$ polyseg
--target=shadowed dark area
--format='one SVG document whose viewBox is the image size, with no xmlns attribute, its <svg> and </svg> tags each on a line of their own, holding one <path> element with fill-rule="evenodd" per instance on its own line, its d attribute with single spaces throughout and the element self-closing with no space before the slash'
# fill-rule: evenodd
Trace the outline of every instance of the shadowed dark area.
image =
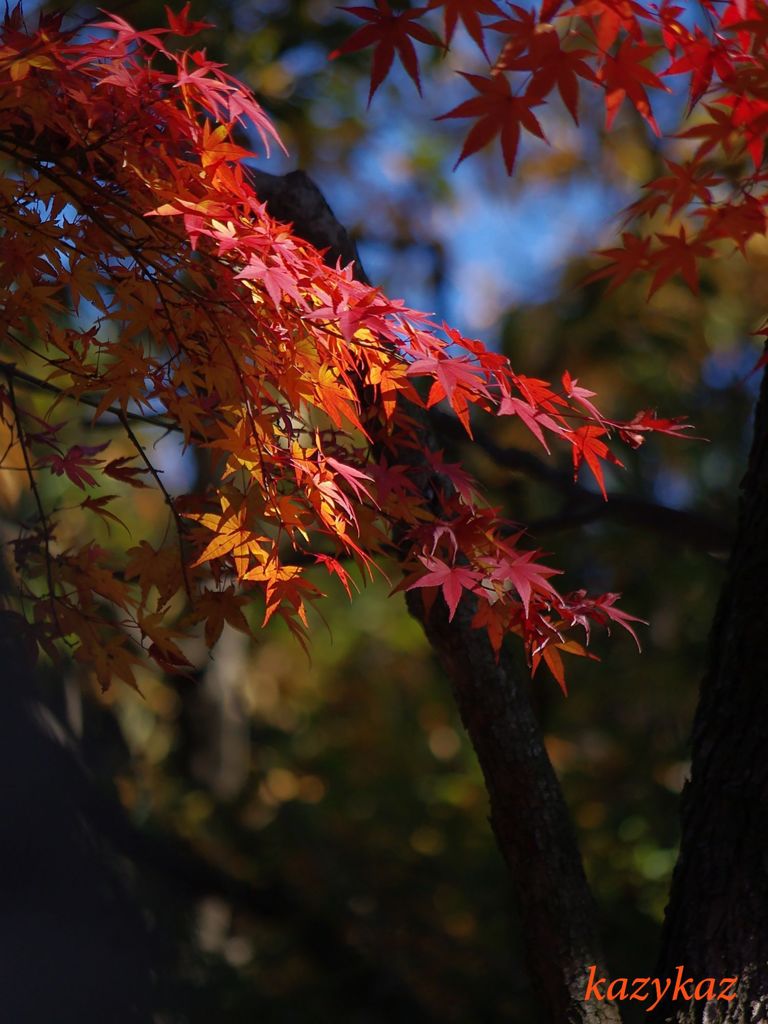
<svg viewBox="0 0 768 1024">
<path fill-rule="evenodd" d="M 101 799 L 73 741 L 37 696 L 33 669 L 27 659 L 14 615 L 4 613 L 0 619 L 0 650 L 2 654 L 2 714 L 0 718 L 0 819 L 3 823 L 0 845 L 0 999 L 3 1020 L 19 1024 L 143 1024 L 152 1020 L 149 937 L 123 868 L 98 826 L 96 809 Z"/>
</svg>

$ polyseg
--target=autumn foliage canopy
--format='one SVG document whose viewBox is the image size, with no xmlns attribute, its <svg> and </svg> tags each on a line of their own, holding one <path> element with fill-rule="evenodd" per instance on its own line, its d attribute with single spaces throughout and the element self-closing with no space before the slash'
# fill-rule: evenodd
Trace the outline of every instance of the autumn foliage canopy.
<svg viewBox="0 0 768 1024">
<path fill-rule="evenodd" d="M 53 656 L 68 648 L 106 686 L 114 676 L 132 684 L 134 663 L 147 655 L 168 671 L 186 664 L 178 639 L 200 629 L 210 647 L 226 622 L 246 632 L 278 615 L 301 637 L 307 625 L 306 605 L 322 596 L 307 568 L 319 565 L 351 591 L 358 574 L 364 579 L 400 563 L 401 588 L 422 589 L 427 601 L 444 600 L 452 618 L 465 591 L 476 597 L 474 620 L 498 652 L 505 634 L 521 636 L 534 667 L 544 659 L 562 684 L 561 650 L 582 654 L 591 624 L 632 626 L 613 594 L 560 593 L 544 556 L 480 497 L 471 478 L 424 442 L 424 410 L 445 402 L 471 436 L 471 408 L 519 420 L 546 450 L 553 443 L 570 449 L 575 472 L 585 463 L 604 493 L 602 464 L 620 462 L 607 445 L 612 436 L 636 447 L 649 431 L 680 433 L 681 424 L 644 411 L 625 423 L 602 417 L 589 390 L 567 374 L 555 384 L 516 373 L 506 358 L 355 278 L 352 266 L 328 266 L 319 252 L 270 216 L 252 183 L 247 160 L 282 144 L 266 115 L 248 91 L 198 49 L 172 47 L 169 38 L 196 34 L 186 8 L 161 28 L 138 32 L 116 15 L 75 32 L 50 15 L 29 30 L 19 9 L 6 17 L 0 36 L 0 245 L 2 470 L 22 475 L 27 484 L 3 530 L 11 576 L 4 599 L 27 619 L 30 640 Z M 487 75 L 465 74 L 473 95 L 443 116 L 471 121 L 459 161 L 497 138 L 511 174 L 522 131 L 544 137 L 535 110 L 558 96 L 577 122 L 580 85 L 603 93 L 607 127 L 628 103 L 658 132 L 650 95 L 676 75 L 689 75 L 690 157 L 650 184 L 629 213 L 633 225 L 594 276 L 617 284 L 636 271 L 650 272 L 652 292 L 675 273 L 697 287 L 697 261 L 765 230 L 762 151 L 768 116 L 768 10 L 763 3 L 701 3 L 698 24 L 678 5 L 606 0 L 567 4 L 545 0 L 540 9 L 453 0 L 397 12 L 379 0 L 376 6 L 347 8 L 363 24 L 333 56 L 373 46 L 372 97 L 396 58 L 418 85 L 417 44 L 445 48 L 460 21 L 488 60 Z M 119 511 L 129 494 L 151 488 L 164 503 L 168 529 L 160 545 L 126 527 Z M 165 486 L 152 444 L 165 433 L 196 456 L 196 483 L 184 494 Z M 714 153 L 730 163 L 728 175 L 711 169 Z"/>
</svg>

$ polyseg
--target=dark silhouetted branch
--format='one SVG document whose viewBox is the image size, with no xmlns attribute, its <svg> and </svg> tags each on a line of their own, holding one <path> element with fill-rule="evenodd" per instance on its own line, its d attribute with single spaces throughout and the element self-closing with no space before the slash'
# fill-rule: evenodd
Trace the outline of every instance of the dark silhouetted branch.
<svg viewBox="0 0 768 1024">
<path fill-rule="evenodd" d="M 479 447 L 497 466 L 508 469 L 545 484 L 563 496 L 564 508 L 560 514 L 533 522 L 528 527 L 532 535 L 569 529 L 600 520 L 606 520 L 660 534 L 679 543 L 693 546 L 715 554 L 728 553 L 733 534 L 728 526 L 695 512 L 671 508 L 640 497 L 619 493 L 609 493 L 607 502 L 600 495 L 575 482 L 571 474 L 548 464 L 533 453 L 518 448 L 499 445 L 487 432 L 473 424 L 473 440 L 469 439 L 459 421 L 454 416 L 432 409 L 429 418 L 438 435 Z"/>
</svg>

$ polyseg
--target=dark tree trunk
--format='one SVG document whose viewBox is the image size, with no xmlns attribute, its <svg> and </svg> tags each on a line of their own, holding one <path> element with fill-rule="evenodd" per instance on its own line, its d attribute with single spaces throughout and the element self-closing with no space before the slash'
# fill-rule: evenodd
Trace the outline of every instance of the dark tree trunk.
<svg viewBox="0 0 768 1024">
<path fill-rule="evenodd" d="M 19 615 L 0 611 L 0 959 L 0 1019 L 17 1024 L 151 1024 L 151 962 L 147 930 L 113 851 L 94 825 L 94 806 L 98 801 L 97 786 L 85 768 L 73 741 L 36 696 L 34 673 L 24 641 L 25 624 Z"/>
<path fill-rule="evenodd" d="M 591 964 L 604 976 L 594 907 L 563 796 L 545 749 L 528 694 L 527 673 L 515 674 L 509 664 L 496 665 L 486 636 L 470 626 L 472 613 L 465 597 L 451 623 L 439 601 L 427 616 L 420 599 L 411 593 L 408 607 L 420 622 L 450 678 L 463 721 L 479 759 L 490 798 L 492 826 L 520 905 L 531 977 L 546 1016 L 541 1018 L 554 1024 L 612 1024 L 621 1020 L 616 1004 L 583 1000 Z M 256 189 L 274 217 L 293 223 L 296 234 L 322 248 L 328 247 L 327 262 L 348 261 L 357 257 L 354 246 L 313 183 L 300 171 L 282 177 L 256 172 Z M 412 449 L 403 449 L 397 460 L 412 465 L 428 489 L 434 471 Z M 431 434 L 425 423 L 425 445 Z M 358 261 L 356 273 L 364 280 Z"/>
<path fill-rule="evenodd" d="M 655 1020 L 739 1024 L 768 1021 L 768 379 L 764 375 L 755 417 L 753 442 L 746 474 L 742 482 L 738 527 L 726 579 L 712 627 L 708 666 L 693 727 L 691 777 L 683 791 L 681 849 L 673 880 L 663 936 L 659 976 L 672 976 L 681 964 L 685 975 L 697 979 L 738 976 L 737 999 L 714 1001 L 707 1009 L 705 999 L 668 1001 Z"/>
<path fill-rule="evenodd" d="M 496 664 L 486 635 L 470 626 L 474 610 L 465 598 L 449 624 L 446 611 L 436 601 L 430 614 L 425 616 L 420 596 L 411 591 L 408 595 L 409 609 L 422 623 L 429 640 L 447 671 L 462 719 L 478 757 L 490 799 L 491 822 L 498 846 L 507 864 L 521 914 L 529 970 L 548 1020 L 559 1023 L 620 1021 L 617 1005 L 584 998 L 589 967 L 595 964 L 598 977 L 607 975 L 601 962 L 595 910 L 562 791 L 547 754 L 529 696 L 527 673 L 514 671 L 509 657 Z"/>
</svg>

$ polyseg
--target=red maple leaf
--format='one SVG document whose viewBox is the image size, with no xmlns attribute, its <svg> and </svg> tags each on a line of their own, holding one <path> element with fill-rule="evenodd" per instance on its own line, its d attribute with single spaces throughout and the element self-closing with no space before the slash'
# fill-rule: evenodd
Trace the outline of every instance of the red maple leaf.
<svg viewBox="0 0 768 1024">
<path fill-rule="evenodd" d="M 571 377 L 570 373 L 566 370 L 562 376 L 562 382 L 564 390 L 567 396 L 577 403 L 594 419 L 599 422 L 604 422 L 603 418 L 596 406 L 589 400 L 597 394 L 589 390 L 578 385 L 578 380 Z"/>
<path fill-rule="evenodd" d="M 689 73 L 691 77 L 689 91 L 689 110 L 693 108 L 708 88 L 715 70 L 721 79 L 728 78 L 733 68 L 731 58 L 721 41 L 714 42 L 696 26 L 694 35 L 678 36 L 677 41 L 683 52 L 662 74 L 666 76 Z"/>
<path fill-rule="evenodd" d="M 647 624 L 644 620 L 623 611 L 614 605 L 620 599 L 621 595 L 617 593 L 608 593 L 589 600 L 591 617 L 599 623 L 609 626 L 611 622 L 615 622 L 622 626 L 634 639 L 638 649 L 641 649 L 640 641 L 634 629 L 630 623 L 635 622 L 643 624 Z"/>
<path fill-rule="evenodd" d="M 558 14 L 560 7 L 562 7 L 565 0 L 543 0 L 539 16 L 540 22 L 544 23 L 549 21 Z"/>
<path fill-rule="evenodd" d="M 358 588 L 354 581 L 346 570 L 337 559 L 325 554 L 315 552 L 314 556 L 316 563 L 324 565 L 330 574 L 338 577 L 346 591 L 347 594 L 351 599 L 352 595 L 350 584 L 357 590 Z"/>
<path fill-rule="evenodd" d="M 375 503 L 373 498 L 363 481 L 373 482 L 373 477 L 353 467 L 343 463 L 332 457 L 326 455 L 325 462 L 344 479 L 359 501 L 366 499 Z"/>
<path fill-rule="evenodd" d="M 609 258 L 611 262 L 600 268 L 585 278 L 582 284 L 586 285 L 606 277 L 611 278 L 607 291 L 611 291 L 635 274 L 639 270 L 647 269 L 650 255 L 650 239 L 625 232 L 622 236 L 622 246 L 597 251 L 599 255 Z"/>
<path fill-rule="evenodd" d="M 487 56 L 484 37 L 484 27 L 478 15 L 498 15 L 502 13 L 499 7 L 491 0 L 431 0 L 427 9 L 431 10 L 442 7 L 444 15 L 444 23 L 445 45 L 449 46 L 453 37 L 458 21 L 462 22 L 468 33 L 481 50 Z"/>
<path fill-rule="evenodd" d="M 547 429 L 558 435 L 563 435 L 565 431 L 549 414 L 531 402 L 511 396 L 504 396 L 499 404 L 498 415 L 517 415 L 542 445 L 549 454 L 549 450 L 542 428 Z"/>
<path fill-rule="evenodd" d="M 190 21 L 189 17 L 191 6 L 191 0 L 188 1 L 177 16 L 166 4 L 165 10 L 170 30 L 174 33 L 183 36 L 191 36 L 196 34 L 203 29 L 215 27 L 211 23 L 204 21 Z"/>
<path fill-rule="evenodd" d="M 340 8 L 369 23 L 358 30 L 338 48 L 329 55 L 330 59 L 374 45 L 370 90 L 368 100 L 369 105 L 375 93 L 389 72 L 397 52 L 406 71 L 421 94 L 417 55 L 411 39 L 433 46 L 442 46 L 435 35 L 416 20 L 428 9 L 421 7 L 397 13 L 393 12 L 386 0 L 376 0 L 378 9 L 357 6 Z"/>
<path fill-rule="evenodd" d="M 43 457 L 39 463 L 49 465 L 52 472 L 57 475 L 65 475 L 77 486 L 84 490 L 86 486 L 94 486 L 96 482 L 92 476 L 84 467 L 101 465 L 101 460 L 92 457 L 109 446 L 110 441 L 100 445 L 92 446 L 73 445 L 63 456 L 51 454 Z"/>
<path fill-rule="evenodd" d="M 112 460 L 106 464 L 103 471 L 107 475 L 130 485 L 135 488 L 146 488 L 147 484 L 139 477 L 149 472 L 147 468 L 128 465 L 136 457 L 132 456 L 123 456 Z"/>
<path fill-rule="evenodd" d="M 457 357 L 449 358 L 444 356 L 421 359 L 411 364 L 408 371 L 409 376 L 428 374 L 435 376 L 427 401 L 427 408 L 431 407 L 443 399 L 447 399 L 469 435 L 472 436 L 469 418 L 468 401 L 476 402 L 481 398 L 491 399 L 485 380 L 485 372 L 466 357 Z"/>
<path fill-rule="evenodd" d="M 534 561 L 538 553 L 537 551 L 520 551 L 500 545 L 501 549 L 507 552 L 507 557 L 501 557 L 490 575 L 490 580 L 502 582 L 509 581 L 517 592 L 523 605 L 526 618 L 530 615 L 530 606 L 532 597 L 535 591 L 548 596 L 557 595 L 555 589 L 548 581 L 548 577 L 560 574 L 561 570 L 551 568 Z"/>
<path fill-rule="evenodd" d="M 424 455 L 427 461 L 437 473 L 449 480 L 464 504 L 471 506 L 475 504 L 477 499 L 476 484 L 472 477 L 458 464 L 443 462 L 443 450 L 427 450 Z"/>
<path fill-rule="evenodd" d="M 729 155 L 736 148 L 737 142 L 741 141 L 736 135 L 730 112 L 711 104 L 704 104 L 704 108 L 710 116 L 711 120 L 679 133 L 674 137 L 681 139 L 698 138 L 702 139 L 694 157 L 698 160 L 719 145 L 723 147 L 725 154 Z"/>
<path fill-rule="evenodd" d="M 742 255 L 746 255 L 746 245 L 753 236 L 765 234 L 767 221 L 766 212 L 762 201 L 754 196 L 744 195 L 742 202 L 728 202 L 709 209 L 696 211 L 698 215 L 706 217 L 706 223 L 700 234 L 702 240 L 712 240 L 724 238 L 731 239 L 736 245 Z"/>
<path fill-rule="evenodd" d="M 99 497 L 88 496 L 81 502 L 79 507 L 92 512 L 101 517 L 104 521 L 108 531 L 110 532 L 109 520 L 113 521 L 121 525 L 130 535 L 130 531 L 126 524 L 117 516 L 106 508 L 107 504 L 115 500 L 115 495 L 103 495 Z"/>
<path fill-rule="evenodd" d="M 410 590 L 423 587 L 441 587 L 443 595 L 449 609 L 449 621 L 453 619 L 455 612 L 464 589 L 474 591 L 477 583 L 482 577 L 482 573 L 460 565 L 449 565 L 437 558 L 425 556 L 419 556 L 420 560 L 428 570 L 427 574 L 409 585 L 406 589 Z"/>
<path fill-rule="evenodd" d="M 500 601 L 493 603 L 487 600 L 480 600 L 474 617 L 471 624 L 475 628 L 486 630 L 497 664 L 504 637 L 508 632 L 511 615 L 509 606 L 505 603 Z"/>
<path fill-rule="evenodd" d="M 668 203 L 670 208 L 669 218 L 695 200 L 707 205 L 712 204 L 712 194 L 710 189 L 722 183 L 723 179 L 712 174 L 695 161 L 687 161 L 680 164 L 670 160 L 664 160 L 670 173 L 653 180 L 643 187 L 658 193 L 663 197 L 662 201 Z"/>
<path fill-rule="evenodd" d="M 725 4 L 719 19 L 719 28 L 724 29 L 729 29 L 736 32 L 738 45 L 742 52 L 751 52 L 757 54 L 764 48 L 768 31 L 768 24 L 766 17 L 765 5 L 754 0 L 733 0 L 733 3 Z"/>
<path fill-rule="evenodd" d="M 531 108 L 544 102 L 536 97 L 513 96 L 508 78 L 499 73 L 486 77 L 461 72 L 480 94 L 464 102 L 436 119 L 479 117 L 477 123 L 470 129 L 454 169 L 466 158 L 484 147 L 500 134 L 503 157 L 508 174 L 512 174 L 518 148 L 521 127 L 540 138 L 545 139 L 543 131 Z"/>
<path fill-rule="evenodd" d="M 500 70 L 531 72 L 532 78 L 525 95 L 542 100 L 556 86 L 565 105 L 574 120 L 578 125 L 579 77 L 597 83 L 596 74 L 583 58 L 591 53 L 585 49 L 566 50 L 562 48 L 560 39 L 554 26 L 544 25 L 531 37 L 529 52 L 522 54 L 503 55 L 497 66 Z"/>
<path fill-rule="evenodd" d="M 684 7 L 675 5 L 668 0 L 664 0 L 657 10 L 663 43 L 671 55 L 675 54 L 691 36 L 687 29 L 679 21 L 679 15 L 685 12 Z"/>
<path fill-rule="evenodd" d="M 516 4 L 508 4 L 515 17 L 506 17 L 497 22 L 490 23 L 488 28 L 505 36 L 504 47 L 504 53 L 506 57 L 523 52 L 529 48 L 538 27 L 535 10 L 523 8 Z"/>
<path fill-rule="evenodd" d="M 759 168 L 763 160 L 766 133 L 768 132 L 768 102 L 762 98 L 753 98 L 745 95 L 729 94 L 718 101 L 732 108 L 730 117 L 732 129 L 742 138 L 756 168 Z"/>
<path fill-rule="evenodd" d="M 594 24 L 596 18 L 595 36 L 598 47 L 606 52 L 614 43 L 622 29 L 635 39 L 642 38 L 642 30 L 637 18 L 650 16 L 648 10 L 634 0 L 582 0 L 562 13 L 562 17 L 578 15 L 587 19 Z"/>
<path fill-rule="evenodd" d="M 682 436 L 683 432 L 693 429 L 692 425 L 684 422 L 682 417 L 662 419 L 656 417 L 652 410 L 642 410 L 635 415 L 632 420 L 622 424 L 616 424 L 618 433 L 622 440 L 633 448 L 637 448 L 644 442 L 646 433 L 653 432 L 668 434 L 674 436 Z"/>
<path fill-rule="evenodd" d="M 680 273 L 694 294 L 698 293 L 698 280 L 697 259 L 712 256 L 713 250 L 707 243 L 695 238 L 689 239 L 684 225 L 680 225 L 678 234 L 660 234 L 656 236 L 662 244 L 661 248 L 653 253 L 650 259 L 651 265 L 657 268 L 649 290 L 649 297 L 674 274 Z"/>
<path fill-rule="evenodd" d="M 645 66 L 643 62 L 661 49 L 661 47 L 634 42 L 629 38 L 625 38 L 614 55 L 608 55 L 598 73 L 598 77 L 605 85 L 606 129 L 610 129 L 624 99 L 629 99 L 657 136 L 661 134 L 653 113 L 644 85 L 668 92 L 670 91 L 655 73 Z"/>
<path fill-rule="evenodd" d="M 531 663 L 531 675 L 534 676 L 542 660 L 543 660 L 559 685 L 564 695 L 568 695 L 563 662 L 560 651 L 597 661 L 601 660 L 597 656 L 590 652 L 581 644 L 574 640 L 559 642 L 554 638 L 552 638 L 532 652 Z"/>
<path fill-rule="evenodd" d="M 622 466 L 621 462 L 610 450 L 605 442 L 600 439 L 607 434 L 607 429 L 594 425 L 585 425 L 574 430 L 570 438 L 573 445 L 572 451 L 575 480 L 580 466 L 584 461 L 590 469 L 598 484 L 605 501 L 607 497 L 601 463 L 601 460 L 609 461 L 615 465 Z"/>
<path fill-rule="evenodd" d="M 143 42 L 155 48 L 162 50 L 164 49 L 160 41 L 161 37 L 166 34 L 168 30 L 163 28 L 150 29 L 143 31 L 139 31 L 118 15 L 109 13 L 106 21 L 93 23 L 93 27 L 114 32 L 117 43 L 130 42 Z"/>
</svg>

